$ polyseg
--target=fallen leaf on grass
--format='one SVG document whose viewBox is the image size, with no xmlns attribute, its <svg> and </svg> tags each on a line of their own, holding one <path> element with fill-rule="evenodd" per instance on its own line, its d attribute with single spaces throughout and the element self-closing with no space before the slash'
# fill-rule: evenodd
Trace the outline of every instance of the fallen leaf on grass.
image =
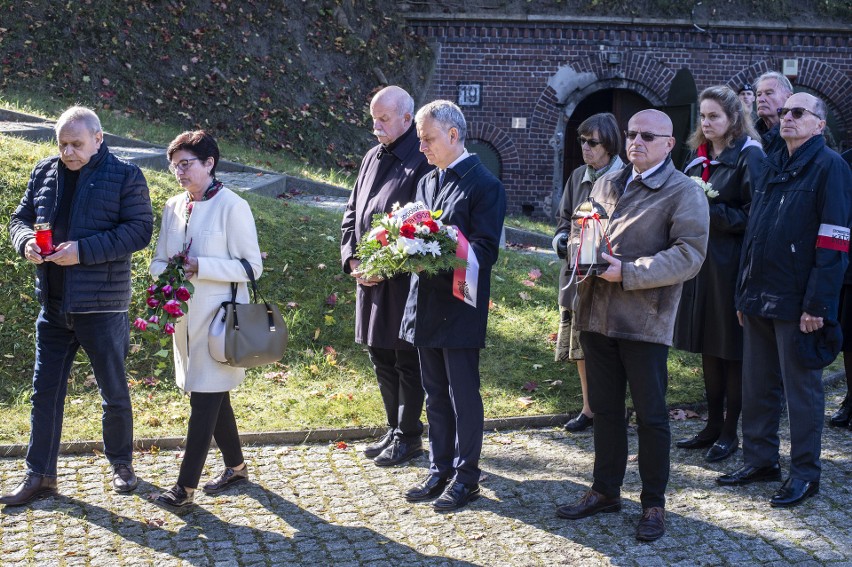
<svg viewBox="0 0 852 567">
<path fill-rule="evenodd" d="M 548 335 L 548 341 L 552 343 L 556 343 L 558 338 L 558 334 L 559 333 L 555 332 Z"/>
<path fill-rule="evenodd" d="M 541 364 L 533 364 L 532 367 L 534 370 L 538 370 L 542 368 L 544 366 Z"/>
<path fill-rule="evenodd" d="M 536 285 L 534 281 L 529 280 L 525 280 L 521 283 L 525 286 L 530 287 L 535 287 Z"/>
<path fill-rule="evenodd" d="M 534 401 L 532 397 L 520 397 L 516 399 L 518 400 L 517 401 L 522 408 L 524 408 L 528 407 L 534 403 Z"/>
<path fill-rule="evenodd" d="M 522 300 L 527 301 L 531 299 L 531 295 L 525 292 L 520 292 L 518 295 Z"/>
<path fill-rule="evenodd" d="M 539 279 L 541 277 L 541 273 L 540 269 L 536 268 L 533 268 L 528 274 L 529 278 L 534 281 Z"/>
<path fill-rule="evenodd" d="M 331 294 L 326 298 L 325 303 L 328 305 L 333 306 L 337 304 L 338 298 L 337 294 L 336 292 Z"/>
<path fill-rule="evenodd" d="M 299 305 L 297 302 L 291 301 L 286 304 L 286 307 L 289 309 L 295 309 L 299 307 Z"/>
<path fill-rule="evenodd" d="M 525 383 L 522 387 L 522 389 L 529 392 L 533 392 L 538 388 L 538 384 L 534 381 L 530 381 Z"/>
<path fill-rule="evenodd" d="M 150 519 L 145 519 L 146 526 L 153 528 L 157 528 L 162 527 L 165 523 L 164 519 L 154 518 Z M 158 495 L 154 493 L 153 498 L 149 494 L 148 500 L 155 500 Z"/>
</svg>

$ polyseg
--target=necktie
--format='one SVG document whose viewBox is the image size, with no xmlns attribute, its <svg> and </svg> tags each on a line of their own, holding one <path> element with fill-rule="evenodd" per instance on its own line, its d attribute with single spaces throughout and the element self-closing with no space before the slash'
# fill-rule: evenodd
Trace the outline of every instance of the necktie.
<svg viewBox="0 0 852 567">
<path fill-rule="evenodd" d="M 438 188 L 440 189 L 443 185 L 444 180 L 446 172 L 446 170 L 441 170 L 439 173 Z"/>
<path fill-rule="evenodd" d="M 638 174 L 631 180 L 628 183 L 625 187 L 625 191 L 636 184 L 642 180 L 642 175 Z"/>
</svg>

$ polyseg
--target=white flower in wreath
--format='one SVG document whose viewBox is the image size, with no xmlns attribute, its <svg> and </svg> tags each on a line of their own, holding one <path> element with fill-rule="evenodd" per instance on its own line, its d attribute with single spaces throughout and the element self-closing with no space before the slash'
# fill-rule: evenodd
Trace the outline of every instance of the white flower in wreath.
<svg viewBox="0 0 852 567">
<path fill-rule="evenodd" d="M 435 241 L 426 242 L 423 247 L 424 251 L 424 255 L 426 254 L 430 254 L 434 257 L 437 257 L 441 255 L 441 252 L 439 243 Z"/>
<path fill-rule="evenodd" d="M 454 226 L 450 225 L 446 227 L 446 232 L 449 237 L 453 242 L 457 242 L 458 240 L 458 234 L 457 230 Z"/>
<path fill-rule="evenodd" d="M 423 254 L 423 241 L 418 238 L 408 238 L 400 236 L 397 241 L 397 248 L 405 254 L 410 255 Z"/>
</svg>

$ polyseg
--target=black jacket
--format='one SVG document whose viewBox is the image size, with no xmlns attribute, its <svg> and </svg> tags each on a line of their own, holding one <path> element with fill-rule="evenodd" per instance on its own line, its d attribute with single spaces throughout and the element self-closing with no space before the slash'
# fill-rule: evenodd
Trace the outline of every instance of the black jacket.
<svg viewBox="0 0 852 567">
<path fill-rule="evenodd" d="M 131 296 L 131 254 L 149 244 L 152 235 L 153 218 L 147 183 L 140 169 L 135 165 L 122 161 L 109 152 L 106 144 L 102 143 L 100 149 L 81 170 L 69 217 L 67 240 L 78 242 L 79 264 L 65 268 L 62 310 L 69 313 L 118 312 L 128 310 Z M 34 236 L 33 225 L 47 222 L 52 224 L 56 218 L 66 168 L 56 156 L 41 161 L 35 166 L 20 204 L 11 216 L 10 233 L 14 249 L 23 257 L 26 242 Z M 36 268 L 36 295 L 42 306 L 47 299 L 46 267 L 42 264 Z"/>
<path fill-rule="evenodd" d="M 344 272 L 349 273 L 349 260 L 354 256 L 357 243 L 370 231 L 374 214 L 390 212 L 392 205 L 397 202 L 402 205 L 415 200 L 417 184 L 421 177 L 433 169 L 419 149 L 419 141 L 413 123 L 409 130 L 388 146 L 378 145 L 369 150 L 362 161 L 355 187 L 347 204 L 341 226 L 341 259 Z M 408 296 L 410 279 L 408 275 L 402 275 L 373 286 L 356 285 L 356 308 L 355 339 L 357 343 L 387 349 L 412 349 L 411 345 L 398 337 L 404 307 Z"/>
<path fill-rule="evenodd" d="M 728 360 L 742 360 L 742 331 L 736 316 L 734 297 L 743 239 L 747 223 L 753 182 L 762 169 L 764 153 L 757 144 L 746 146 L 747 137 L 743 136 L 718 156 L 718 164 L 711 166 L 710 184 L 719 195 L 709 200 L 710 226 L 707 254 L 698 276 L 684 283 L 674 331 L 674 346 L 678 349 L 715 356 Z M 700 177 L 703 166 L 699 164 L 685 170 L 686 175 Z M 693 151 L 685 161 L 689 165 L 697 154 Z"/>
<path fill-rule="evenodd" d="M 798 321 L 803 311 L 818 317 L 836 320 L 840 289 L 848 261 L 848 253 L 817 246 L 817 237 L 821 226 L 849 227 L 852 204 L 852 174 L 849 167 L 839 155 L 826 147 L 822 135 L 809 139 L 789 157 L 786 149 L 764 159 L 765 168 L 755 184 L 741 262 L 736 301 L 737 309 L 749 315 L 792 321 Z"/>
<path fill-rule="evenodd" d="M 760 119 L 756 122 L 756 129 L 761 136 L 761 140 L 765 154 L 769 156 L 780 151 L 787 152 L 786 143 L 780 134 L 780 122 L 776 123 L 772 128 L 766 128 L 764 120 Z"/>
<path fill-rule="evenodd" d="M 448 271 L 432 276 L 411 275 L 411 285 L 399 336 L 417 347 L 440 348 L 484 348 L 488 313 L 491 269 L 497 258 L 506 207 L 506 199 L 503 184 L 486 169 L 476 155 L 472 155 L 447 171 L 443 187 L 437 188 L 438 174 L 436 170 L 422 178 L 418 185 L 417 196 L 431 211 L 442 210 L 441 221 L 446 225 L 455 225 L 467 238 L 479 262 L 476 308 L 454 297 L 452 289 L 453 271 Z"/>
</svg>

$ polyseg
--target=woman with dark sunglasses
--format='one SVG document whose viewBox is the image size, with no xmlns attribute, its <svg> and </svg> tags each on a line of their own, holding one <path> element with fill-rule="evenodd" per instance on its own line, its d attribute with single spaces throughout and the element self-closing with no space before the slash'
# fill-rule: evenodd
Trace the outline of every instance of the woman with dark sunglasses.
<svg viewBox="0 0 852 567">
<path fill-rule="evenodd" d="M 600 113 L 590 117 L 579 125 L 577 142 L 580 146 L 585 164 L 574 170 L 566 183 L 558 212 L 558 221 L 553 246 L 558 255 L 565 260 L 560 277 L 559 303 L 561 316 L 556 348 L 556 361 L 576 361 L 581 386 L 583 407 L 581 412 L 563 426 L 567 431 L 576 432 L 586 430 L 593 422 L 593 414 L 588 401 L 584 356 L 579 341 L 579 333 L 572 324 L 572 317 L 577 299 L 576 282 L 565 288 L 570 280 L 573 266 L 567 256 L 567 240 L 571 230 L 572 216 L 576 208 L 588 198 L 595 181 L 605 173 L 620 170 L 624 165 L 618 155 L 621 145 L 621 139 L 615 117 L 609 113 Z"/>
<path fill-rule="evenodd" d="M 692 437 L 676 441 L 677 447 L 689 449 L 710 447 L 705 456 L 707 462 L 721 461 L 734 454 L 738 448 L 737 428 L 742 402 L 742 330 L 737 320 L 734 304 L 734 294 L 742 244 L 751 198 L 751 187 L 764 155 L 757 134 L 736 93 L 725 85 L 706 88 L 699 96 L 700 111 L 698 125 L 688 141 L 692 151 L 686 162 L 685 173 L 710 184 L 705 190 L 709 198 L 710 228 L 707 256 L 699 274 L 684 285 L 675 328 L 674 346 L 679 349 L 701 354 L 709 417 L 704 429 Z"/>
</svg>

